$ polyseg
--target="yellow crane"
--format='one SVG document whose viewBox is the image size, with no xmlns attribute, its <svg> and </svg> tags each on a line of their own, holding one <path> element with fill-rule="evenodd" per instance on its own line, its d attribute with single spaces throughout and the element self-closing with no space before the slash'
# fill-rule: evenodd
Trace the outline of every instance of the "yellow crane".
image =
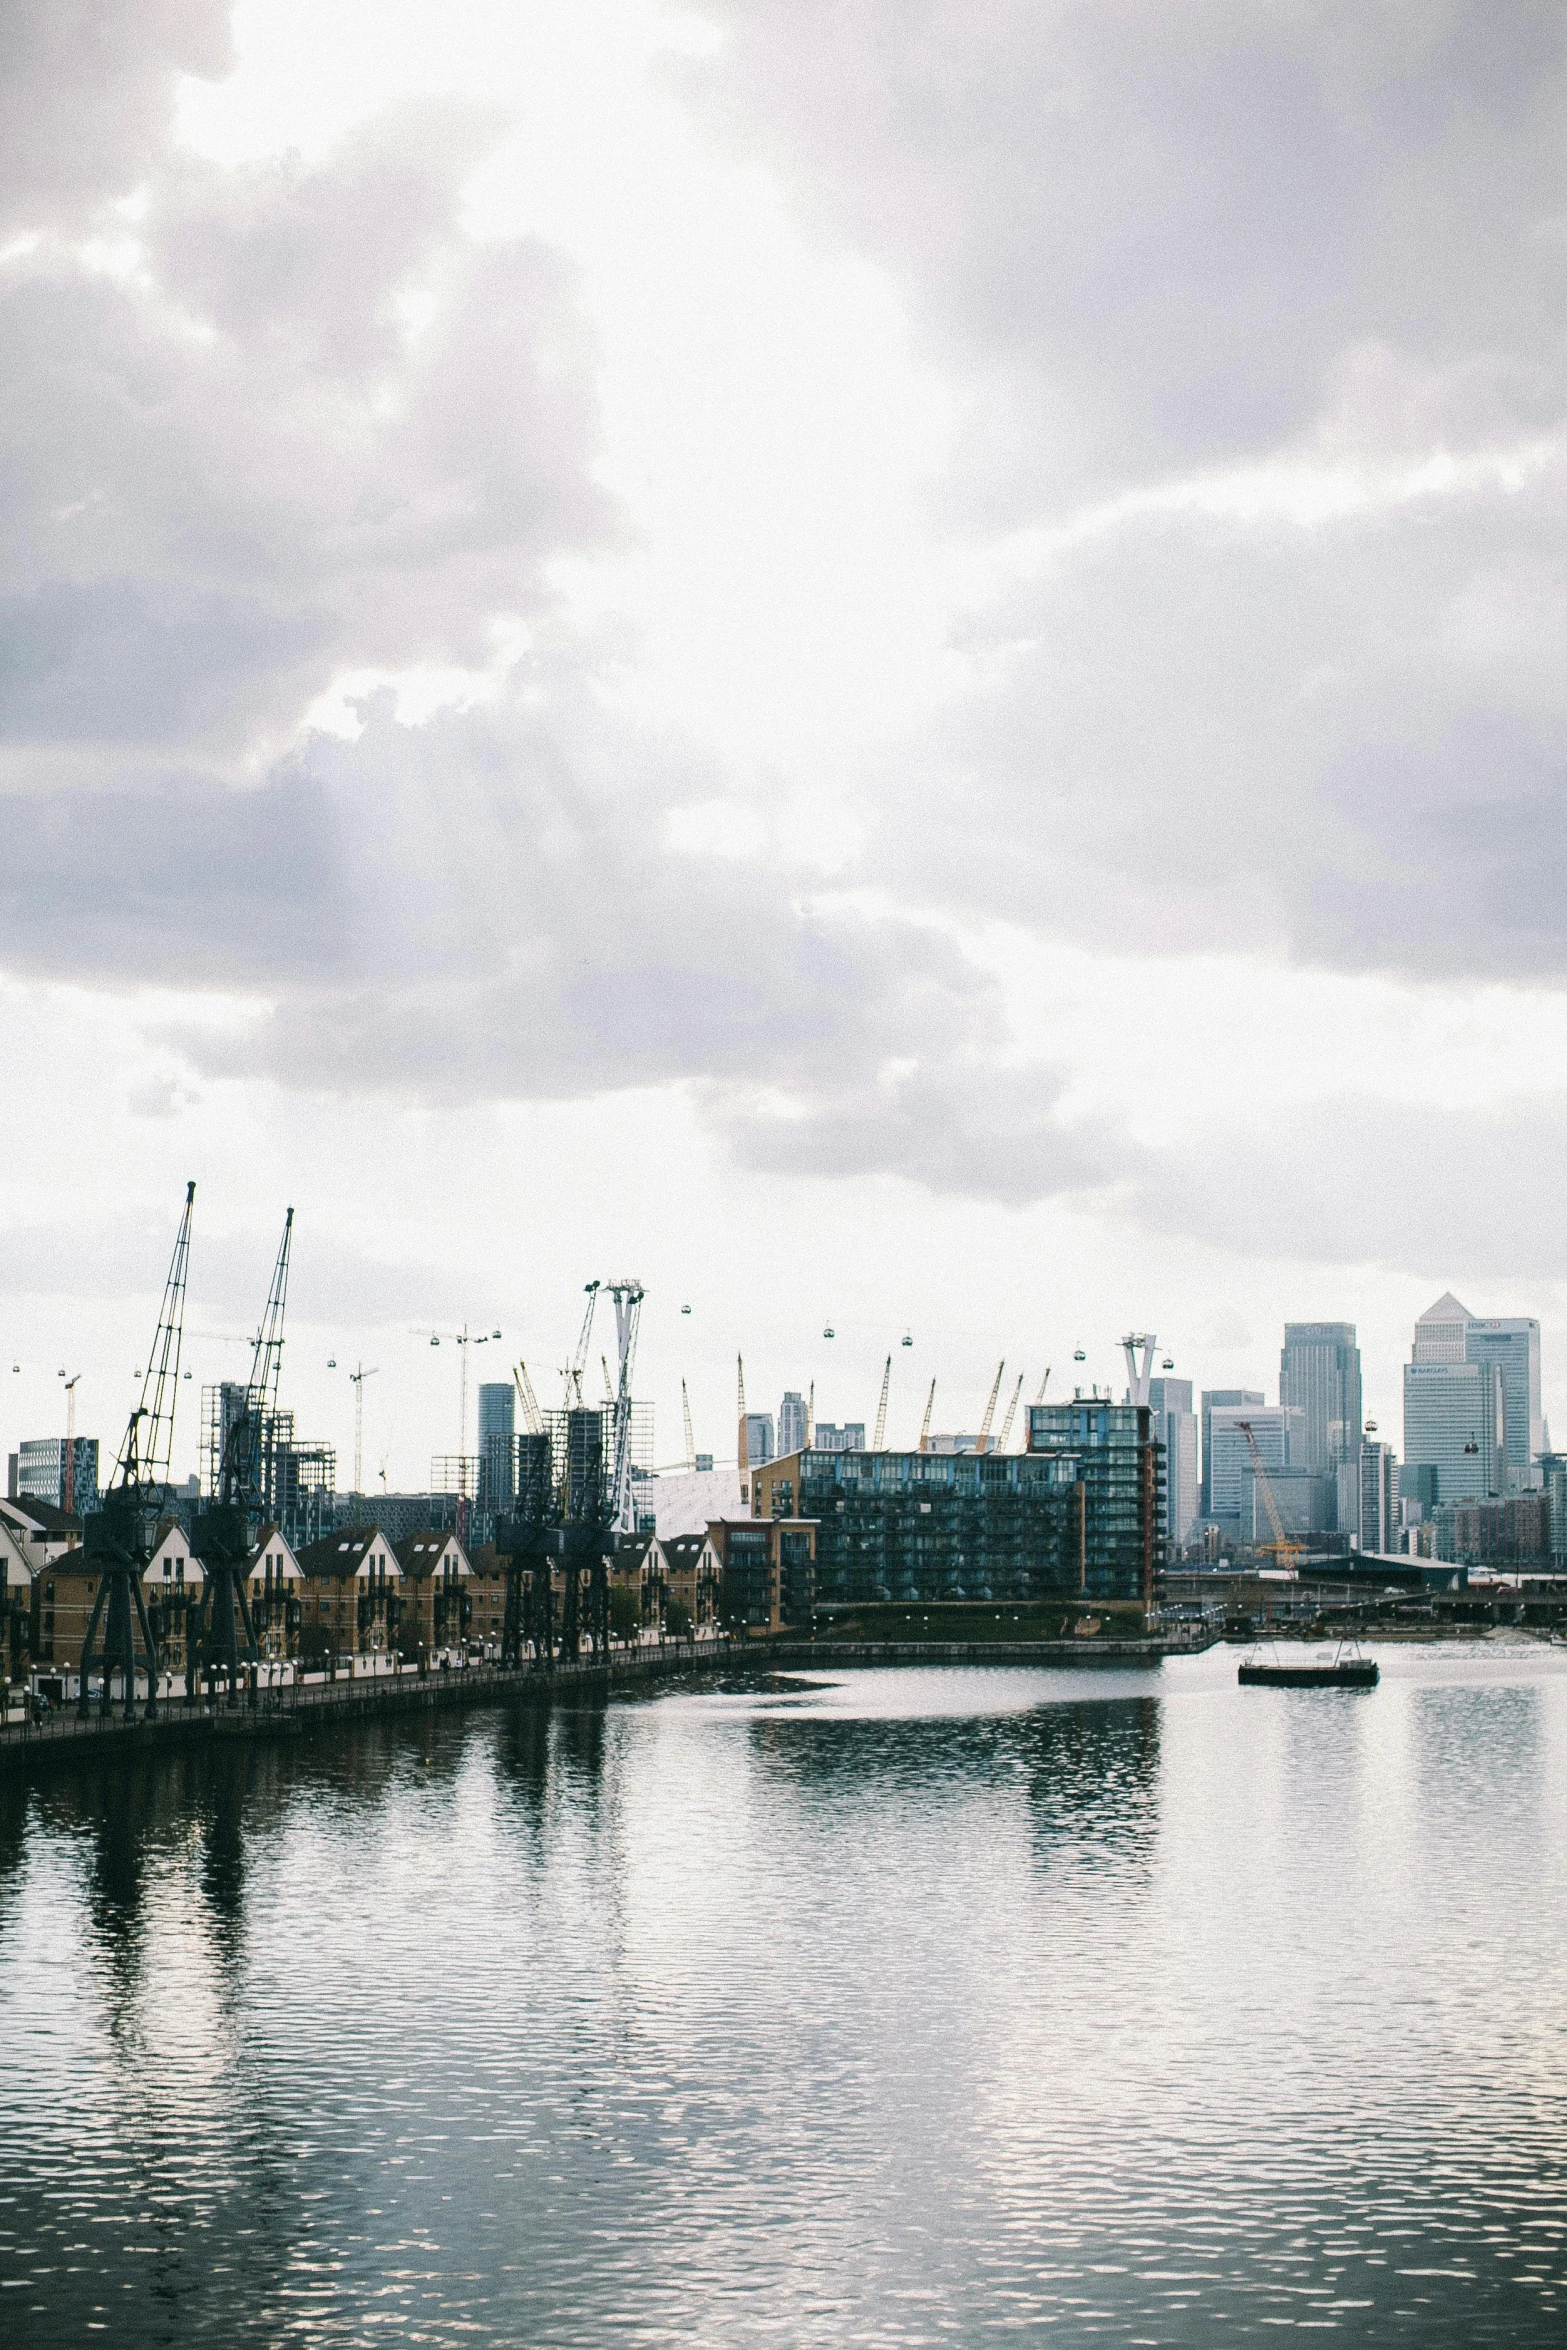
<svg viewBox="0 0 1567 2350">
<path fill-rule="evenodd" d="M 1024 1374 L 1019 1374 L 1018 1379 L 1005 1414 L 996 1446 L 997 1453 L 1005 1452 L 1009 1442 L 1014 1419 L 1024 1380 Z"/>
<path fill-rule="evenodd" d="M 976 1445 L 976 1453 L 983 1454 L 987 1450 L 992 1422 L 1005 1368 L 1005 1358 L 999 1364 L 986 1406 Z"/>
<path fill-rule="evenodd" d="M 889 1394 L 891 1357 L 890 1352 L 886 1359 L 874 1427 L 874 1433 L 871 1451 L 879 1453 L 883 1450 Z"/>
<path fill-rule="evenodd" d="M 936 1381 L 932 1378 L 921 1427 L 918 1449 L 921 1453 L 928 1451 Z"/>
<path fill-rule="evenodd" d="M 686 1380 L 682 1378 L 682 1399 L 686 1457 L 685 1465 L 688 1471 L 694 1472 L 696 1467 L 696 1458 L 692 1420 Z"/>
<path fill-rule="evenodd" d="M 544 1421 L 525 1361 L 519 1361 L 514 1368 L 514 1381 L 523 1409 L 527 1432 L 536 1435 L 544 1433 Z"/>
<path fill-rule="evenodd" d="M 1248 1420 L 1235 1423 L 1245 1437 L 1256 1481 L 1262 1493 L 1274 1540 L 1261 1548 L 1274 1554 L 1278 1566 L 1289 1572 L 1295 1572 L 1294 1562 L 1306 1546 L 1286 1534 L 1274 1491 L 1252 1425 Z"/>
</svg>

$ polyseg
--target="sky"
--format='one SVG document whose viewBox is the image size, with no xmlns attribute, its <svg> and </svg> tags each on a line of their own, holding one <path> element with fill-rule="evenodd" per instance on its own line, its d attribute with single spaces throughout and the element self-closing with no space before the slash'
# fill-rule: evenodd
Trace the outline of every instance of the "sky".
<svg viewBox="0 0 1567 2350">
<path fill-rule="evenodd" d="M 187 1177 L 198 1182 L 177 1466 L 195 1465 L 200 1383 L 242 1372 L 287 1205 L 297 1212 L 284 1402 L 352 1468 L 352 1365 L 364 1365 L 364 1481 L 416 1487 L 460 1440 L 458 1330 L 502 1332 L 468 1353 L 472 1384 L 523 1359 L 550 1404 L 593 1277 L 646 1284 L 640 1375 L 665 1461 L 680 1458 L 682 1378 L 702 1450 L 733 1453 L 737 1354 L 753 1409 L 813 1380 L 819 1417 L 869 1419 L 892 1352 L 891 1441 L 912 1442 L 934 1377 L 937 1427 L 974 1427 L 1000 1358 L 1027 1386 L 1121 1382 L 1120 1335 L 1145 1329 L 1194 1385 L 1275 1386 L 1285 1318 L 1357 1323 L 1370 1412 L 1397 1444 L 1410 1323 L 1448 1286 L 1475 1312 L 1541 1316 L 1548 1409 L 1567 1427 L 1567 1245 L 1556 1180 L 1567 1130 L 1567 898 L 1561 889 L 1567 594 L 1567 17 L 1555 6 L 1454 0 L 573 0 L 238 0 L 12 0 L 0 48 L 0 1050 L 10 1131 L 0 1170 L 0 1359 L 6 1441 L 64 1430 L 63 1374 L 80 1373 L 78 1426 L 114 1449 L 136 1391 Z"/>
</svg>

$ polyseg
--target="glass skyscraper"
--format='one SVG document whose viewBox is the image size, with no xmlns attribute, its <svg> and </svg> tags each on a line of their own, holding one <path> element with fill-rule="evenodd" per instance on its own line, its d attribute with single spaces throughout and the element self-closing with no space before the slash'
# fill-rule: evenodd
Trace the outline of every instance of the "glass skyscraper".
<svg viewBox="0 0 1567 2350">
<path fill-rule="evenodd" d="M 1404 1483 L 1411 1486 L 1422 1470 L 1434 1474 L 1436 1505 L 1503 1495 L 1511 1469 L 1503 1359 L 1512 1362 L 1514 1377 L 1527 1379 L 1528 1344 L 1507 1351 L 1516 1333 L 1529 1329 L 1529 1324 L 1496 1323 L 1479 1326 L 1482 1336 L 1474 1342 L 1475 1319 L 1451 1293 L 1445 1293 L 1415 1324 L 1411 1361 L 1404 1368 Z M 1530 1472 L 1529 1419 L 1526 1405 L 1522 1416 L 1525 1475 Z M 1538 1379 L 1538 1341 L 1536 1325 L 1533 1358 Z"/>
<path fill-rule="evenodd" d="M 1154 1416 L 1153 1434 L 1165 1448 L 1166 1514 L 1168 1537 L 1173 1551 L 1179 1551 L 1190 1537 L 1200 1506 L 1198 1422 L 1192 1407 L 1193 1391 L 1190 1380 L 1154 1376 L 1149 1382 L 1149 1404 Z"/>
<path fill-rule="evenodd" d="M 1282 1406 L 1297 1408 L 1304 1414 L 1300 1434 L 1291 1448 L 1291 1464 L 1298 1468 L 1330 1472 L 1357 1453 L 1362 1433 L 1362 1394 L 1361 1365 L 1355 1325 L 1341 1322 L 1286 1323 L 1280 1366 L 1279 1398 Z"/>
<path fill-rule="evenodd" d="M 514 1509 L 517 1491 L 517 1459 L 515 1437 L 515 1387 L 510 1381 L 480 1384 L 478 1391 L 478 1415 L 479 1501 L 482 1510 L 498 1513 Z"/>
</svg>

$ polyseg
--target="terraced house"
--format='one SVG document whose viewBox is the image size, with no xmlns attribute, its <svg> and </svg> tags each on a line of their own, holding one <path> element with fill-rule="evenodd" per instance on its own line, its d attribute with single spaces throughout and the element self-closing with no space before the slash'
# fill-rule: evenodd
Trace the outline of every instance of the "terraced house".
<svg viewBox="0 0 1567 2350">
<path fill-rule="evenodd" d="M 403 1598 L 403 1580 L 394 1544 L 378 1525 L 366 1524 L 344 1528 L 303 1548 L 296 1556 L 302 1580 L 300 1655 L 305 1662 L 327 1654 L 341 1656 L 380 1654 L 396 1649 Z"/>
<path fill-rule="evenodd" d="M 400 1622 L 400 1644 L 405 1655 L 421 1648 L 435 1656 L 459 1654 L 474 1617 L 472 1564 L 455 1534 L 446 1529 L 428 1528 L 404 1536 L 395 1546 L 402 1582 L 403 1607 Z"/>
</svg>

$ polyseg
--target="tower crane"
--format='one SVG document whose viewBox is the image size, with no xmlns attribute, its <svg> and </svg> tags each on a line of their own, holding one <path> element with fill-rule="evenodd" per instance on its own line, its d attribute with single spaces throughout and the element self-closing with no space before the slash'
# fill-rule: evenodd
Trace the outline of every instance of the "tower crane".
<svg viewBox="0 0 1567 2350">
<path fill-rule="evenodd" d="M 1286 1535 L 1272 1484 L 1251 1423 L 1239 1420 L 1236 1425 L 1244 1435 L 1251 1458 L 1254 1476 L 1261 1491 L 1274 1538 L 1272 1543 L 1263 1547 L 1275 1555 L 1278 1565 L 1288 1572 L 1295 1572 L 1294 1562 L 1306 1546 Z"/>
<path fill-rule="evenodd" d="M 583 1380 L 590 1344 L 597 1297 L 601 1283 L 595 1279 L 585 1285 L 586 1305 L 583 1322 L 574 1354 L 564 1369 L 565 1393 L 564 1400 L 567 1410 L 584 1406 Z"/>
<path fill-rule="evenodd" d="M 525 1361 L 519 1361 L 514 1369 L 513 1378 L 523 1408 L 527 1434 L 538 1435 L 545 1433 L 544 1421 Z"/>
<path fill-rule="evenodd" d="M 365 1368 L 361 1361 L 355 1371 L 348 1375 L 354 1390 L 354 1490 L 356 1494 L 362 1493 L 362 1439 L 364 1382 L 378 1374 L 378 1367 Z"/>
<path fill-rule="evenodd" d="M 998 1366 L 985 1409 L 976 1445 L 976 1454 L 984 1454 L 988 1448 L 991 1426 L 1005 1368 L 1004 1357 Z"/>
<path fill-rule="evenodd" d="M 875 1421 L 871 1450 L 879 1454 L 884 1448 L 885 1431 L 889 1397 L 891 1356 L 890 1352 L 886 1359 Z"/>
<path fill-rule="evenodd" d="M 67 1424 L 65 1454 L 62 1467 L 61 1501 L 66 1514 L 74 1514 L 75 1502 L 75 1458 L 76 1390 L 82 1374 L 78 1373 L 67 1377 L 63 1369 L 59 1375 L 63 1381 L 67 1404 Z"/>
<path fill-rule="evenodd" d="M 147 1715 L 156 1714 L 158 1659 L 142 1585 L 159 1521 L 167 1508 L 174 1414 L 177 1397 L 195 1182 L 189 1181 L 158 1320 L 138 1403 L 131 1412 L 110 1487 L 84 1524 L 84 1563 L 91 1568 L 97 1587 L 83 1645 L 80 1668 L 79 1711 L 88 1714 L 91 1671 L 95 1660 L 102 1672 L 101 1713 L 111 1713 L 113 1672 L 121 1672 L 125 1718 L 133 1718 L 135 1707 L 136 1638 L 139 1631 L 148 1678 Z M 104 1628 L 101 1650 L 94 1651 L 101 1621 Z"/>
<path fill-rule="evenodd" d="M 936 1381 L 933 1376 L 930 1386 L 921 1426 L 918 1448 L 921 1454 L 928 1451 Z"/>
<path fill-rule="evenodd" d="M 1009 1442 L 1015 1414 L 1022 1390 L 1024 1378 L 1024 1374 L 1020 1373 L 1005 1413 L 995 1449 L 999 1453 L 1005 1452 Z"/>
<path fill-rule="evenodd" d="M 737 1455 L 741 1506 L 749 1508 L 749 1447 L 743 1371 L 743 1357 L 737 1355 L 738 1428 Z"/>
<path fill-rule="evenodd" d="M 693 1427 L 686 1380 L 682 1377 L 682 1400 L 685 1444 L 685 1464 L 688 1471 L 694 1473 L 696 1466 L 696 1458 Z"/>
</svg>

